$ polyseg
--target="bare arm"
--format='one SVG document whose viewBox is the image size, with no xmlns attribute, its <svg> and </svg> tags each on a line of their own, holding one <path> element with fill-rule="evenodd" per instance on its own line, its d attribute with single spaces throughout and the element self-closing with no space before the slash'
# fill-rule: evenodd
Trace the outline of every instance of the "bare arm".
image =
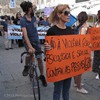
<svg viewBox="0 0 100 100">
<path fill-rule="evenodd" d="M 21 27 L 23 34 L 24 38 L 29 48 L 29 51 L 27 51 L 31 53 L 35 52 L 35 50 L 32 46 L 27 35 L 27 32 L 25 27 L 23 27 L 22 29 Z"/>
<path fill-rule="evenodd" d="M 79 35 L 85 35 L 86 33 L 86 29 L 84 28 L 82 28 L 79 33 Z"/>
</svg>

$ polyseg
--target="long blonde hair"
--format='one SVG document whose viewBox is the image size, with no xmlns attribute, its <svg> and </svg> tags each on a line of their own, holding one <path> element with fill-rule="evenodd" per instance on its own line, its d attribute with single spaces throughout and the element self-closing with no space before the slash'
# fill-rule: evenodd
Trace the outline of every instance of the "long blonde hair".
<svg viewBox="0 0 100 100">
<path fill-rule="evenodd" d="M 55 7 L 57 8 L 53 9 L 55 10 L 51 12 L 50 17 L 50 23 L 53 24 L 58 22 L 59 20 L 59 16 L 58 18 L 57 13 L 61 12 L 62 11 L 66 8 L 70 9 L 69 5 L 65 4 L 62 5 L 62 4 L 59 5 Z"/>
</svg>

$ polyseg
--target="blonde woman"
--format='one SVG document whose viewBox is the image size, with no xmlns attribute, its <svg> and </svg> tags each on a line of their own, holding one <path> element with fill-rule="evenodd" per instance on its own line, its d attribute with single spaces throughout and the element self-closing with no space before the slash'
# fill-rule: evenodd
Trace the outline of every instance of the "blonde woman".
<svg viewBox="0 0 100 100">
<path fill-rule="evenodd" d="M 72 34 L 72 30 L 71 27 L 66 27 L 65 23 L 68 22 L 69 22 L 70 13 L 70 9 L 68 5 L 58 5 L 55 9 L 51 14 L 50 16 L 50 20 L 51 24 L 55 25 L 51 27 L 47 32 L 47 36 L 52 35 L 70 35 Z M 53 100 L 60 100 L 60 96 L 61 92 L 62 89 L 62 94 L 63 100 L 69 100 L 69 91 L 71 83 L 71 78 L 67 78 L 69 79 L 65 79 L 61 81 L 55 82 L 54 83 L 54 89 L 53 96 Z M 52 49 L 50 48 L 51 46 L 46 42 L 45 41 L 44 46 L 46 49 L 46 51 Z M 56 22 L 56 26 L 55 24 Z"/>
</svg>

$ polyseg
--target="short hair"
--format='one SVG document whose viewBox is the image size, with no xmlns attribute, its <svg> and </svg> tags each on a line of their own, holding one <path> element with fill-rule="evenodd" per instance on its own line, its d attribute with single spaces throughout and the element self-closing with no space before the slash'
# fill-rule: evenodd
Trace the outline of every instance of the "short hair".
<svg viewBox="0 0 100 100">
<path fill-rule="evenodd" d="M 25 12 L 27 14 L 29 10 L 29 8 L 32 8 L 32 3 L 28 1 L 23 1 L 20 5 L 21 9 L 22 7 L 23 12 Z"/>
<path fill-rule="evenodd" d="M 80 24 L 77 26 L 76 31 L 77 31 L 79 27 L 83 25 L 88 19 L 88 16 L 86 12 L 84 11 L 83 11 L 79 13 L 78 16 L 78 20 Z"/>
</svg>

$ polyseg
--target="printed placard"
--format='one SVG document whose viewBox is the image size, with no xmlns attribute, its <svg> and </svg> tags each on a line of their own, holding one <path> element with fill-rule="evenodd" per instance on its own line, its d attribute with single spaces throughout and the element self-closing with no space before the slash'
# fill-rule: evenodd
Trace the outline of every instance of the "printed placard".
<svg viewBox="0 0 100 100">
<path fill-rule="evenodd" d="M 45 37 L 47 33 L 47 30 L 51 27 L 37 27 L 37 30 L 39 39 L 45 39 Z"/>
<path fill-rule="evenodd" d="M 46 74 L 47 82 L 55 82 L 59 81 L 75 76 L 83 73 L 89 71 L 91 71 L 92 67 L 91 69 L 91 50 L 89 46 L 90 42 L 90 35 L 60 35 L 62 36 L 58 35 L 60 36 L 45 36 L 45 41 L 46 41 L 51 45 L 52 49 L 52 50 L 46 52 Z"/>
<path fill-rule="evenodd" d="M 9 25 L 8 28 L 8 39 L 22 39 L 22 35 L 23 35 L 21 30 L 21 26 L 17 25 Z"/>
</svg>

